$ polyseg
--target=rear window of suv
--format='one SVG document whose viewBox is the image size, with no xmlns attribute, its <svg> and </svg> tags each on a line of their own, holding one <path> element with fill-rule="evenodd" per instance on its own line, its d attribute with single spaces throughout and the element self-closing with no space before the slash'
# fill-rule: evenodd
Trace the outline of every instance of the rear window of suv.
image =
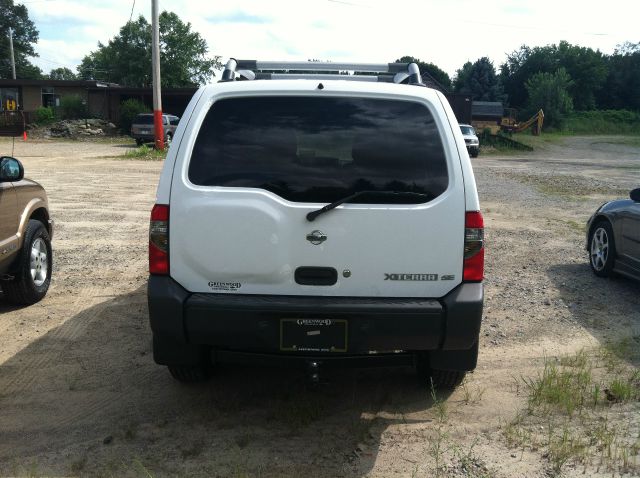
<svg viewBox="0 0 640 478">
<path fill-rule="evenodd" d="M 154 119 L 153 115 L 148 114 L 144 114 L 142 115 L 137 115 L 134 120 L 132 124 L 150 125 L 154 124 Z"/>
<path fill-rule="evenodd" d="M 360 191 L 390 191 L 422 193 L 427 196 L 399 195 L 393 203 L 421 203 L 441 195 L 448 186 L 447 165 L 441 138 L 432 115 L 426 106 L 417 102 L 361 98 L 325 97 L 270 97 L 227 98 L 215 102 L 209 110 L 196 139 L 189 166 L 189 179 L 194 185 L 259 188 L 270 191 L 288 200 L 298 202 L 332 202 Z M 389 196 L 372 194 L 353 201 L 363 203 L 389 203 Z"/>
</svg>

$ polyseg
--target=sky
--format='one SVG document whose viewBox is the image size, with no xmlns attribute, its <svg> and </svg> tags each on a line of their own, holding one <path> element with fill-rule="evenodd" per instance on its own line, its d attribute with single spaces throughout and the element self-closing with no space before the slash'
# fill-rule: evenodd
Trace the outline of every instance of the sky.
<svg viewBox="0 0 640 478">
<path fill-rule="evenodd" d="M 508 55 L 522 45 L 541 46 L 564 40 L 611 54 L 617 45 L 627 41 L 640 43 L 640 30 L 637 23 L 640 13 L 640 0 L 609 0 L 605 2 L 589 0 L 425 0 L 421 1 L 403 0 L 249 0 L 239 1 L 159 0 L 160 10 L 174 11 L 207 41 L 211 55 L 220 55 L 224 63 L 229 58 L 265 60 L 317 60 L 341 62 L 391 62 L 406 54 L 437 65 L 452 77 L 465 62 L 488 56 L 497 69 Z M 46 73 L 56 67 L 68 67 L 74 71 L 85 55 L 97 48 L 98 42 L 107 43 L 131 17 L 143 15 L 150 21 L 151 0 L 15 0 L 26 5 L 40 35 L 36 50 L 40 56 L 30 59 Z"/>
</svg>

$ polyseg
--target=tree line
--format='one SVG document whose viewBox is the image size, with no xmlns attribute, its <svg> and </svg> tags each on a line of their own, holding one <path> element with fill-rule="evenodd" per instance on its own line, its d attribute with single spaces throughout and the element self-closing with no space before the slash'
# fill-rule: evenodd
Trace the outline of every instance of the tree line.
<svg viewBox="0 0 640 478">
<path fill-rule="evenodd" d="M 436 66 L 408 56 L 402 57 L 400 61 L 416 61 L 423 72 L 428 72 L 449 92 L 472 95 L 474 101 L 500 101 L 506 106 L 515 108 L 526 114 L 532 114 L 540 108 L 545 110 L 545 123 L 551 126 L 558 126 L 564 117 L 573 111 L 582 111 L 624 109 L 640 112 L 640 43 L 623 43 L 609 56 L 599 51 L 562 41 L 558 44 L 536 47 L 522 46 L 508 55 L 506 61 L 497 69 L 487 56 L 472 62 L 466 62 L 456 73 L 453 79 Z"/>
<path fill-rule="evenodd" d="M 24 79 L 85 80 L 98 80 L 133 87 L 151 87 L 151 25 L 142 15 L 126 23 L 112 39 L 105 44 L 99 42 L 96 49 L 85 56 L 75 72 L 65 67 L 54 68 L 47 74 L 29 61 L 29 57 L 37 57 L 34 47 L 40 36 L 24 5 L 14 4 L 14 0 L 0 0 L 0 49 L 0 78 L 11 78 L 10 51 L 8 34 L 10 26 L 14 31 L 13 38 L 16 77 Z M 159 15 L 161 78 L 163 87 L 193 87 L 210 81 L 216 68 L 220 67 L 220 56 L 209 56 L 207 43 L 199 33 L 193 31 L 190 23 L 183 22 L 175 13 L 164 11 Z"/>
<path fill-rule="evenodd" d="M 640 112 L 640 43 L 627 43 L 620 45 L 610 56 L 599 51 L 562 41 L 558 44 L 536 47 L 522 46 L 508 55 L 506 60 L 497 69 L 487 56 L 461 66 L 452 78 L 436 65 L 410 56 L 402 57 L 395 61 L 417 63 L 422 73 L 427 72 L 443 90 L 454 93 L 469 94 L 477 101 L 501 101 L 504 105 L 518 109 L 525 115 L 542 108 L 545 112 L 545 124 L 555 126 L 570 112 L 603 109 L 624 109 Z M 151 26 L 142 15 L 126 23 L 112 39 L 105 44 L 99 42 L 96 49 L 88 53 L 74 72 L 64 67 L 52 69 L 47 75 L 29 61 L 29 57 L 37 56 L 34 47 L 39 34 L 24 5 L 15 5 L 13 0 L 0 0 L 0 8 L 4 13 L 0 18 L 0 32 L 8 32 L 9 26 L 13 28 L 14 54 L 18 78 L 35 78 L 97 80 L 133 87 L 147 87 L 151 85 Z M 175 13 L 165 11 L 160 14 L 159 22 L 161 49 L 162 87 L 193 87 L 210 81 L 221 64 L 219 56 L 209 56 L 207 42 Z M 10 78 L 8 35 L 0 35 L 0 78 Z"/>
</svg>

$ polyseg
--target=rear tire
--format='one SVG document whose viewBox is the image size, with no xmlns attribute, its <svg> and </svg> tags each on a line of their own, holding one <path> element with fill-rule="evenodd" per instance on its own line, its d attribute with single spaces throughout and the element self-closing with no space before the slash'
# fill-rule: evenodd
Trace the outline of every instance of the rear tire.
<svg viewBox="0 0 640 478">
<path fill-rule="evenodd" d="M 433 383 L 433 387 L 437 390 L 453 389 L 459 385 L 466 375 L 466 371 L 462 370 L 449 370 L 435 369 L 430 367 L 429 354 L 428 352 L 421 352 L 416 355 L 416 372 L 419 378 L 426 380 L 429 389 Z"/>
<path fill-rule="evenodd" d="M 479 150 L 477 149 L 472 149 L 471 152 L 471 157 L 473 158 L 477 158 L 479 155 Z"/>
<path fill-rule="evenodd" d="M 143 140 L 138 138 L 138 139 L 135 140 L 137 146 L 141 146 L 145 143 L 144 142 Z"/>
<path fill-rule="evenodd" d="M 198 366 L 189 366 L 182 365 L 178 366 L 168 366 L 169 371 L 175 380 L 185 383 L 200 383 L 206 381 L 210 375 L 208 367 L 202 365 Z"/>
<path fill-rule="evenodd" d="M 438 370 L 432 369 L 430 372 L 430 384 L 431 380 L 435 389 L 453 389 L 457 387 L 462 381 L 466 375 L 466 371 Z"/>
<path fill-rule="evenodd" d="M 22 305 L 31 305 L 41 300 L 46 294 L 50 285 L 53 261 L 51 244 L 48 231 L 42 222 L 31 219 L 28 223 L 21 252 L 17 259 L 15 277 L 11 280 L 2 282 L 2 289 L 6 300 L 11 303 Z"/>
</svg>

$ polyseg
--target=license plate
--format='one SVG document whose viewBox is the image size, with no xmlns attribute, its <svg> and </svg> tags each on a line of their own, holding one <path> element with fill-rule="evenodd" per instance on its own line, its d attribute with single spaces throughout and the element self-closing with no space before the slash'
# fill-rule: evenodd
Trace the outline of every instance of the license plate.
<svg viewBox="0 0 640 478">
<path fill-rule="evenodd" d="M 284 351 L 303 352 L 347 352 L 347 333 L 348 329 L 346 320 L 326 319 L 280 319 L 280 350 Z"/>
</svg>

